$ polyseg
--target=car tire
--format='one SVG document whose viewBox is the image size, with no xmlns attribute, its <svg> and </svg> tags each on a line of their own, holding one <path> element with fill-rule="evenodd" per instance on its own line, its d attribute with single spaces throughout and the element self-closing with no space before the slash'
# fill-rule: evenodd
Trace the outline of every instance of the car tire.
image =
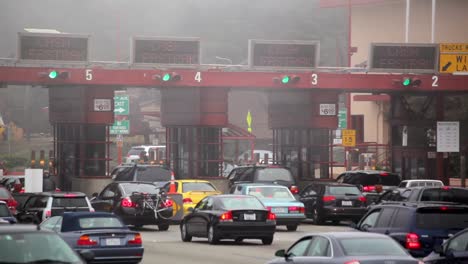
<svg viewBox="0 0 468 264">
<path fill-rule="evenodd" d="M 317 209 L 314 209 L 313 213 L 313 217 L 312 218 L 315 225 L 322 225 L 324 221 L 322 217 L 318 212 Z"/>
<path fill-rule="evenodd" d="M 265 245 L 271 245 L 273 241 L 273 236 L 265 238 L 262 238 L 262 243 Z"/>
<path fill-rule="evenodd" d="M 286 226 L 288 231 L 296 231 L 298 227 L 297 223 L 296 225 L 288 225 Z"/>
<path fill-rule="evenodd" d="M 169 224 L 162 224 L 158 225 L 159 232 L 160 231 L 167 231 L 169 228 Z"/>
<path fill-rule="evenodd" d="M 180 229 L 181 227 L 181 238 L 183 242 L 191 242 L 192 240 L 192 236 L 188 235 L 186 223 L 182 223 Z"/>
<path fill-rule="evenodd" d="M 213 225 L 210 225 L 208 229 L 208 235 L 207 233 L 208 241 L 209 243 L 214 245 L 219 243 L 219 238 Z"/>
</svg>

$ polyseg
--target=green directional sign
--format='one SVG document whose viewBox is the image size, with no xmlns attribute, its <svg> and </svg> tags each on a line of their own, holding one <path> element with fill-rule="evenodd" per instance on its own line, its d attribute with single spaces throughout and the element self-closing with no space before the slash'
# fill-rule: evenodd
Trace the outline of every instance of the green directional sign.
<svg viewBox="0 0 468 264">
<path fill-rule="evenodd" d="M 114 97 L 114 115 L 129 115 L 129 96 L 127 95 L 118 95 Z"/>
<path fill-rule="evenodd" d="M 340 109 L 338 113 L 338 128 L 341 129 L 346 129 L 347 127 L 347 110 L 345 107 L 344 109 Z"/>
<path fill-rule="evenodd" d="M 110 134 L 115 135 L 119 135 L 130 134 L 130 121 L 128 120 L 116 120 L 112 126 L 110 128 Z"/>
</svg>

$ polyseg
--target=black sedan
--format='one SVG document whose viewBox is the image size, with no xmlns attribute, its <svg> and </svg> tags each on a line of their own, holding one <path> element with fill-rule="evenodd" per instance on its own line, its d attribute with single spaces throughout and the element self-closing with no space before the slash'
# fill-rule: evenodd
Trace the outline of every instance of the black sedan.
<svg viewBox="0 0 468 264">
<path fill-rule="evenodd" d="M 358 232 L 331 232 L 329 233 L 318 233 L 306 235 L 293 244 L 288 250 L 281 249 L 276 252 L 275 256 L 280 257 L 268 262 L 268 264 L 295 263 L 346 264 L 420 264 L 423 263 L 411 257 L 407 251 L 397 242 L 391 238 L 381 234 Z"/>
<path fill-rule="evenodd" d="M 263 244 L 268 245 L 272 243 L 276 226 L 276 216 L 268 210 L 265 207 L 256 197 L 247 195 L 214 195 L 203 198 L 190 213 L 184 217 L 180 225 L 181 237 L 184 242 L 190 242 L 193 237 L 207 237 L 210 244 L 216 244 L 222 239 L 233 239 L 240 243 L 244 239 L 261 239 Z"/>
<path fill-rule="evenodd" d="M 468 263 L 468 228 L 459 232 L 449 239 L 441 246 L 436 246 L 431 254 L 424 258 L 424 263 L 429 264 L 451 264 L 464 263 Z"/>
<path fill-rule="evenodd" d="M 132 263 L 137 263 L 142 260 L 144 249 L 142 245 L 142 239 L 140 233 L 129 230 L 118 217 L 111 213 L 75 212 L 67 212 L 60 216 L 55 216 L 45 221 L 40 225 L 41 229 L 48 229 L 56 232 L 73 248 L 78 251 L 84 249 L 91 250 L 95 256 L 93 262 Z"/>
</svg>

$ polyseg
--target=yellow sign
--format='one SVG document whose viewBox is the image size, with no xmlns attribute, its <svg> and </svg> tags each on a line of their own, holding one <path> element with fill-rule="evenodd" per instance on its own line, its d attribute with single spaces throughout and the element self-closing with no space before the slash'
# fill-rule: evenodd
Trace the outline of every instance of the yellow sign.
<svg viewBox="0 0 468 264">
<path fill-rule="evenodd" d="M 348 147 L 354 147 L 356 144 L 356 132 L 355 130 L 345 129 L 347 130 L 342 130 L 342 145 Z"/>
<path fill-rule="evenodd" d="M 443 73 L 464 72 L 468 72 L 468 53 L 466 54 L 441 54 L 440 53 L 439 72 Z"/>
<path fill-rule="evenodd" d="M 461 53 L 468 52 L 468 43 L 441 43 L 440 46 L 440 50 L 439 48 L 440 53 Z"/>
<path fill-rule="evenodd" d="M 251 122 L 252 124 L 252 118 L 250 110 L 249 109 L 246 117 L 246 121 L 248 126 L 248 132 L 251 133 L 252 133 Z"/>
</svg>

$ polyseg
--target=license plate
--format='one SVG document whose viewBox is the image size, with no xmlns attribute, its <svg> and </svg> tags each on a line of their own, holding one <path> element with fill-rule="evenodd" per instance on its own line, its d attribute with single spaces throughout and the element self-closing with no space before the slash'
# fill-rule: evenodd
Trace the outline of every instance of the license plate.
<svg viewBox="0 0 468 264">
<path fill-rule="evenodd" d="M 342 201 L 342 206 L 352 206 L 352 201 Z"/>
<path fill-rule="evenodd" d="M 288 208 L 280 207 L 273 207 L 272 209 L 271 207 L 271 212 L 274 213 L 288 213 Z"/>
<path fill-rule="evenodd" d="M 116 246 L 120 245 L 120 239 L 118 238 L 108 238 L 110 239 L 106 239 L 106 245 L 109 246 Z"/>
<path fill-rule="evenodd" d="M 244 220 L 254 220 L 252 221 L 256 220 L 256 215 L 254 214 L 244 214 Z"/>
</svg>

